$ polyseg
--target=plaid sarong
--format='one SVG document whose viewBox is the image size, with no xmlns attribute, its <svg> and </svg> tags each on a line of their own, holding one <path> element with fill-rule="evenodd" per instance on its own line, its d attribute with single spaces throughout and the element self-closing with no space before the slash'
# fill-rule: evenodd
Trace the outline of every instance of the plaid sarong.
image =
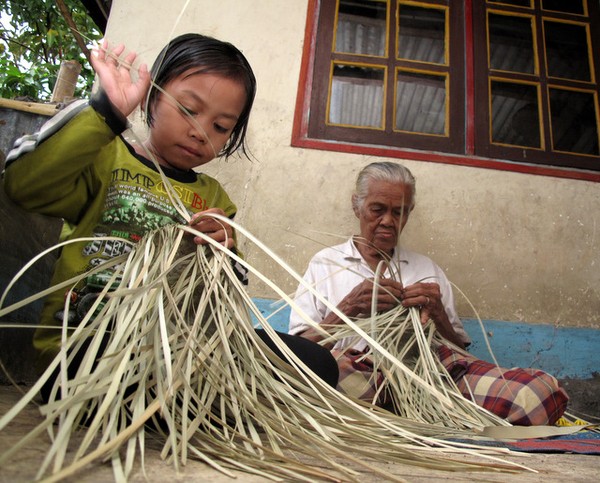
<svg viewBox="0 0 600 483">
<path fill-rule="evenodd" d="M 538 369 L 524 368 L 504 368 L 441 345 L 438 349 L 438 356 L 464 396 L 484 408 L 515 425 L 552 425 L 562 416 L 566 409 L 569 398 L 566 392 L 554 377 Z"/>
<path fill-rule="evenodd" d="M 437 349 L 438 357 L 456 384 L 463 396 L 500 417 L 515 425 L 552 425 L 560 418 L 566 409 L 568 398 L 567 394 L 554 377 L 540 370 L 525 368 L 502 368 L 465 353 L 457 351 L 442 345 Z M 373 365 L 364 351 L 331 351 L 337 361 L 339 370 L 338 390 L 346 394 L 379 406 L 385 406 L 387 401 L 383 374 L 379 373 L 374 374 Z"/>
</svg>

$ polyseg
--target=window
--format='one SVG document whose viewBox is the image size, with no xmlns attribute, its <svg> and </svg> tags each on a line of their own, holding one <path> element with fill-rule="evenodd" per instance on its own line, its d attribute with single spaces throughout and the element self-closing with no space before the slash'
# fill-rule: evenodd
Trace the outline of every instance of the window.
<svg viewBox="0 0 600 483">
<path fill-rule="evenodd" d="M 297 146 L 480 166 L 600 181 L 600 168 L 598 76 L 600 18 L 596 0 L 310 0 L 307 31 L 293 142 Z"/>
</svg>

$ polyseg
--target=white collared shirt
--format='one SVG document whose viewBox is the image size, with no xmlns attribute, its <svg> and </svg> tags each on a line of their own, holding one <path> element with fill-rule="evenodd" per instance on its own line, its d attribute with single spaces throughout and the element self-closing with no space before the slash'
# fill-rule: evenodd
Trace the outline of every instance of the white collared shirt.
<svg viewBox="0 0 600 483">
<path fill-rule="evenodd" d="M 375 274 L 364 259 L 351 238 L 343 244 L 323 249 L 313 257 L 303 278 L 307 283 L 312 285 L 330 303 L 335 306 L 357 285 L 366 279 L 374 278 Z M 396 272 L 400 271 L 400 279 L 405 287 L 418 282 L 435 282 L 439 284 L 443 304 L 449 319 L 458 336 L 466 343 L 471 342 L 455 310 L 453 291 L 450 284 L 442 269 L 429 258 L 423 255 L 400 248 L 394 252 L 391 263 L 381 276 L 398 279 Z M 296 293 L 295 301 L 299 308 L 312 320 L 319 323 L 331 312 L 328 306 L 307 290 L 304 285 L 300 285 Z M 296 311 L 291 310 L 289 334 L 298 334 L 311 327 Z M 352 347 L 362 351 L 367 345 L 362 341 Z M 339 341 L 334 348 L 345 347 L 344 341 Z"/>
</svg>

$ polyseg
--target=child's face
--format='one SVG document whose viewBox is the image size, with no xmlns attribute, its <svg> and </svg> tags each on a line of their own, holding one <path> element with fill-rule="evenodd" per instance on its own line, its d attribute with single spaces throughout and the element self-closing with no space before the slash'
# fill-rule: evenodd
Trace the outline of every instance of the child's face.
<svg viewBox="0 0 600 483">
<path fill-rule="evenodd" d="M 229 138 L 245 105 L 246 96 L 243 84 L 216 74 L 197 74 L 189 75 L 185 73 L 166 84 L 163 88 L 168 94 L 161 93 L 153 109 L 154 123 L 150 130 L 149 147 L 161 165 L 181 170 L 188 170 L 207 163 L 216 157 Z M 187 112 L 181 109 L 180 104 Z"/>
</svg>

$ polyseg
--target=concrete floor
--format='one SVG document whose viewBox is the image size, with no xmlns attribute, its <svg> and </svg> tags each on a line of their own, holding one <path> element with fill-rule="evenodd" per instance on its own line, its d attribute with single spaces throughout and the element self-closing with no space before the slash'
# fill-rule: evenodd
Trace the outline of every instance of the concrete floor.
<svg viewBox="0 0 600 483">
<path fill-rule="evenodd" d="M 572 482 L 592 482 L 600 481 L 600 456 L 560 454 L 534 454 L 512 453 L 502 457 L 506 460 L 525 465 L 538 473 L 522 471 L 517 474 L 478 472 L 455 473 L 422 469 L 406 465 L 394 464 L 387 465 L 386 469 L 397 477 L 412 482 L 427 482 L 440 479 L 456 482 L 490 481 L 495 482 L 516 482 L 521 483 L 565 481 Z M 160 447 L 149 442 L 146 451 L 145 476 L 138 462 L 130 481 L 135 482 L 149 481 L 154 482 L 176 481 L 195 482 L 232 482 L 232 479 L 198 461 L 191 461 L 183 468 L 178 471 L 160 458 Z M 48 447 L 48 440 L 44 434 L 30 443 L 9 462 L 0 467 L 0 482 L 19 482 L 32 480 Z M 42 420 L 37 410 L 33 405 L 24 410 L 15 422 L 6 429 L 0 432 L 0 452 L 16 442 Z M 68 480 L 75 482 L 110 482 L 114 480 L 110 463 L 96 463 Z M 0 385 L 0 414 L 4 414 L 20 399 L 20 393 L 12 386 Z M 237 481 L 250 482 L 264 482 L 264 478 L 237 472 Z M 381 482 L 381 478 L 372 474 L 362 474 L 359 478 L 361 482 Z"/>
<path fill-rule="evenodd" d="M 525 465 L 533 471 L 522 471 L 515 474 L 508 473 L 464 472 L 459 473 L 421 469 L 417 467 L 397 464 L 390 464 L 385 468 L 397 478 L 412 482 L 425 482 L 443 479 L 444 481 L 465 482 L 481 481 L 526 483 L 562 481 L 575 482 L 600 482 L 600 457 L 596 456 L 563 454 L 537 454 L 511 453 L 501 457 L 505 460 Z M 149 442 L 146 449 L 145 476 L 138 462 L 130 479 L 133 482 L 143 481 L 158 482 L 172 481 L 213 482 L 232 482 L 231 478 L 197 461 L 191 461 L 178 471 L 160 458 L 160 447 Z M 9 462 L 4 464 L 0 470 L 0 482 L 11 482 L 31 481 L 35 476 L 38 467 L 49 445 L 47 436 L 43 434 L 33 440 Z M 14 444 L 42 420 L 35 406 L 29 406 L 23 411 L 16 421 L 0 433 L 0 452 Z M 114 481 L 110 463 L 97 463 L 65 481 L 90 482 L 107 482 Z M 0 387 L 0 414 L 4 414 L 20 399 L 20 394 L 16 388 L 4 385 Z M 261 477 L 235 472 L 237 481 L 250 482 L 262 482 L 267 480 Z M 379 476 L 362 473 L 358 479 L 362 482 L 371 482 L 382 481 Z M 475 459 L 459 455 L 458 459 Z"/>
</svg>

